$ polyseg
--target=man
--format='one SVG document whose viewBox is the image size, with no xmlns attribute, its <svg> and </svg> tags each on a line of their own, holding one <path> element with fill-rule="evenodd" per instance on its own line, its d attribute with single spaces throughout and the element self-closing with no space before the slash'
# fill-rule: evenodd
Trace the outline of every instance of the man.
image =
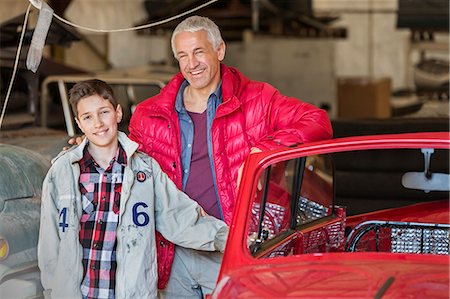
<svg viewBox="0 0 450 299">
<path fill-rule="evenodd" d="M 199 203 L 207 213 L 223 220 L 230 225 L 243 163 L 249 153 L 302 143 L 332 138 L 332 128 L 326 112 L 300 100 L 282 95 L 273 87 L 267 83 L 251 81 L 234 68 L 222 64 L 226 47 L 217 25 L 206 17 L 192 16 L 180 23 L 173 32 L 171 42 L 173 52 L 181 71 L 155 96 L 138 105 L 130 121 L 130 138 L 140 144 L 140 149 L 157 160 L 161 167 L 178 187 Z M 221 253 L 206 253 L 173 245 L 158 235 L 158 246 L 159 288 L 164 289 L 160 294 L 165 298 L 200 298 L 214 289 L 220 267 Z"/>
</svg>

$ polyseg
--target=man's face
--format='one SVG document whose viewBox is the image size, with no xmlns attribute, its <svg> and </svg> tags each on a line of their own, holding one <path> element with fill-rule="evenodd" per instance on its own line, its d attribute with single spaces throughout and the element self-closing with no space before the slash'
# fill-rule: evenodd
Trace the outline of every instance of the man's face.
<svg viewBox="0 0 450 299">
<path fill-rule="evenodd" d="M 76 121 L 79 127 L 89 140 L 91 144 L 100 147 L 116 146 L 117 142 L 118 122 L 119 124 L 122 118 L 122 110 L 119 104 L 115 110 L 110 101 L 102 98 L 98 95 L 92 95 L 82 99 L 77 103 L 78 114 Z"/>
<path fill-rule="evenodd" d="M 203 30 L 195 32 L 182 32 L 176 35 L 174 43 L 176 51 L 176 56 L 179 62 L 180 70 L 185 78 L 190 84 L 191 88 L 202 90 L 209 92 L 213 92 L 217 86 L 220 80 L 220 61 L 223 60 L 225 52 L 225 46 L 222 42 L 216 51 L 207 38 L 207 33 Z"/>
</svg>

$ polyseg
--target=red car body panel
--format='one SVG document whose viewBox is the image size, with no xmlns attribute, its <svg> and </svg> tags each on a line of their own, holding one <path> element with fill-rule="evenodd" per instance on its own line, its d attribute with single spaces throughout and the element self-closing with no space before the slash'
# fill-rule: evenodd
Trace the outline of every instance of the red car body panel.
<svg viewBox="0 0 450 299">
<path fill-rule="evenodd" d="M 388 252 L 331 252 L 304 254 L 301 250 L 293 255 L 270 258 L 252 255 L 248 247 L 248 226 L 253 195 L 258 185 L 258 177 L 268 165 L 296 157 L 346 151 L 374 149 L 423 148 L 450 149 L 450 136 L 448 132 L 416 133 L 393 135 L 362 136 L 336 139 L 301 145 L 295 148 L 277 150 L 250 155 L 246 162 L 229 235 L 217 286 L 210 298 L 403 298 L 449 298 L 449 255 L 392 253 Z M 343 220 L 346 227 L 351 228 L 364 221 L 377 220 L 449 224 L 449 200 L 441 200 L 421 204 L 346 217 L 335 213 L 324 221 L 311 225 L 301 233 L 288 236 L 277 245 L 305 239 L 307 232 L 326 228 Z"/>
<path fill-rule="evenodd" d="M 389 287 L 383 295 L 383 298 L 448 298 L 448 289 L 449 281 L 448 256 L 428 256 L 424 258 L 411 255 L 402 255 L 394 256 L 384 253 L 351 253 L 329 253 L 321 254 L 284 257 L 283 263 L 276 259 L 266 260 L 262 263 L 241 266 L 223 275 L 212 298 L 377 298 L 376 294 L 380 292 L 386 284 L 390 283 Z"/>
<path fill-rule="evenodd" d="M 356 224 L 373 219 L 389 221 L 419 222 L 428 223 L 441 223 L 450 224 L 450 218 L 449 209 L 450 201 L 443 201 L 429 202 L 420 204 L 412 205 L 400 208 L 388 209 L 380 211 L 353 216 L 347 218 L 347 225 L 354 227 Z"/>
</svg>

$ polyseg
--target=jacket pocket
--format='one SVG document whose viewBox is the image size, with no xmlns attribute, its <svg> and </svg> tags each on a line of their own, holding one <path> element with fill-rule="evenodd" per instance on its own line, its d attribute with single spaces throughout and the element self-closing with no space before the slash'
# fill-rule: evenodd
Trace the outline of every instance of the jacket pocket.
<svg viewBox="0 0 450 299">
<path fill-rule="evenodd" d="M 89 215 L 96 211 L 97 207 L 97 201 L 94 190 L 96 184 L 92 183 L 88 183 L 86 184 L 82 184 L 80 192 L 81 190 L 82 206 L 83 214 L 89 214 Z"/>
</svg>

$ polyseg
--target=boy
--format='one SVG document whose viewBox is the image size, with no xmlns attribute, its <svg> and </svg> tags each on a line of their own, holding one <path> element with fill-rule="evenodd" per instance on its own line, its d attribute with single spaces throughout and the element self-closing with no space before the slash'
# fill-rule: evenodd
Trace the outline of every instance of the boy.
<svg viewBox="0 0 450 299">
<path fill-rule="evenodd" d="M 55 158 L 43 184 L 40 232 L 38 248 L 39 265 L 46 298 L 157 298 L 157 277 L 155 228 L 168 239 L 181 246 L 210 251 L 218 250 L 223 252 L 228 231 L 225 223 L 205 214 L 198 204 L 176 188 L 173 182 L 163 173 L 155 160 L 136 150 L 139 146 L 117 130 L 123 114 L 121 107 L 117 102 L 110 87 L 103 81 L 94 79 L 78 83 L 70 91 L 70 100 L 77 124 L 87 138 L 80 145 L 62 153 Z"/>
</svg>

